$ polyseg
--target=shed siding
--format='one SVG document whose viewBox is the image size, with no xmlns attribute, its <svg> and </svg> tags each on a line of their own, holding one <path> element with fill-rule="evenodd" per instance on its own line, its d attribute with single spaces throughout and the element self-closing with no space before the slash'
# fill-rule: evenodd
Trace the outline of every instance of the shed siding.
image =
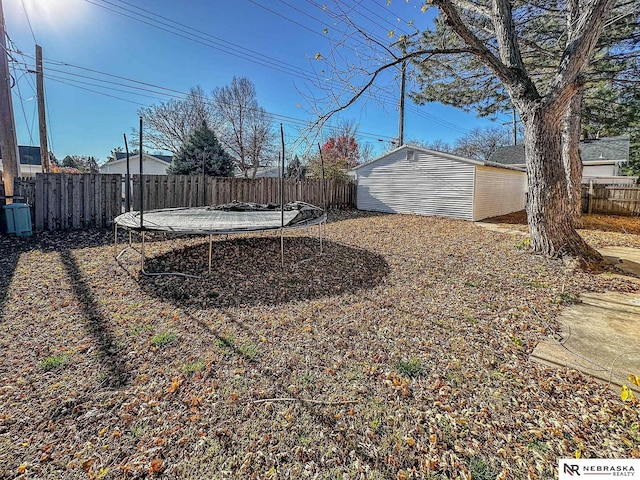
<svg viewBox="0 0 640 480">
<path fill-rule="evenodd" d="M 480 220 L 491 217 L 502 215 L 525 209 L 527 181 L 526 173 L 504 169 L 485 166 L 476 166 L 474 214 L 474 220 Z"/>
<path fill-rule="evenodd" d="M 607 165 L 583 165 L 583 179 L 586 179 L 587 183 L 589 178 L 598 177 L 614 176 L 617 174 L 615 165 Z"/>
<path fill-rule="evenodd" d="M 164 162 L 152 160 L 143 157 L 143 173 L 151 175 L 166 175 L 169 164 L 164 164 Z M 119 173 L 123 175 L 126 174 L 126 161 L 117 161 L 119 162 L 107 163 L 100 167 L 100 173 L 105 173 L 115 174 Z M 130 158 L 130 174 L 139 174 L 139 157 L 133 154 Z"/>
<path fill-rule="evenodd" d="M 357 170 L 358 180 L 357 207 L 362 210 L 450 217 L 469 220 L 473 220 L 474 165 L 449 158 L 414 150 L 413 159 L 407 157 L 407 149 L 402 149 Z"/>
</svg>

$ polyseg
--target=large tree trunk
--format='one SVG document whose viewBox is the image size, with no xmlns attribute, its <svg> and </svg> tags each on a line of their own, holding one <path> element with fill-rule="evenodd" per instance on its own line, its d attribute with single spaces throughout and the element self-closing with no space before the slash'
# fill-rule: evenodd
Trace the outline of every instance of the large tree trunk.
<svg viewBox="0 0 640 480">
<path fill-rule="evenodd" d="M 522 115 L 525 133 L 524 140 L 528 179 L 528 194 L 527 213 L 532 248 L 534 252 L 556 257 L 575 257 L 586 263 L 602 261 L 602 257 L 579 236 L 572 224 L 570 211 L 566 176 L 562 158 L 562 138 L 560 122 L 557 116 L 538 106 L 529 104 L 528 113 Z"/>
<path fill-rule="evenodd" d="M 562 154 L 563 162 L 566 174 L 566 179 L 571 220 L 574 228 L 582 228 L 582 220 L 581 183 L 582 178 L 583 166 L 579 149 L 581 124 L 580 115 L 583 97 L 583 91 L 581 87 L 574 95 L 571 100 L 567 109 L 563 123 L 562 138 Z"/>
</svg>

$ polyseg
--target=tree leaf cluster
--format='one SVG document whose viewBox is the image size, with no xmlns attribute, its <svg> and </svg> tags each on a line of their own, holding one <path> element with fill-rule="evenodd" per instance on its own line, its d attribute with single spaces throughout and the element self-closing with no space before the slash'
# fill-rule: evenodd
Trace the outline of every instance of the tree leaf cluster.
<svg viewBox="0 0 640 480">
<path fill-rule="evenodd" d="M 52 164 L 53 170 L 62 173 L 99 173 L 99 168 L 98 163 L 95 157 L 91 156 L 68 155 L 58 164 Z"/>
</svg>

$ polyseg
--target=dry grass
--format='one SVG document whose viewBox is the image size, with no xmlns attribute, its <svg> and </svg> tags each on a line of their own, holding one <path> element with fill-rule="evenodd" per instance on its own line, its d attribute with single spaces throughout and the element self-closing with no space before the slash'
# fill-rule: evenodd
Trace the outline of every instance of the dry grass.
<svg viewBox="0 0 640 480">
<path fill-rule="evenodd" d="M 529 362 L 528 357 L 538 340 L 556 332 L 555 317 L 579 292 L 608 289 L 631 292 L 639 286 L 613 276 L 569 272 L 561 263 L 529 254 L 516 246 L 518 238 L 487 231 L 467 222 L 435 218 L 340 212 L 328 226 L 324 255 L 318 256 L 318 243 L 301 233 L 286 240 L 288 254 L 285 269 L 280 269 L 279 240 L 268 236 L 216 239 L 213 274 L 205 274 L 206 242 L 202 239 L 157 240 L 148 244 L 149 269 L 168 269 L 204 274 L 202 279 L 139 276 L 138 256 L 126 254 L 116 263 L 109 231 L 37 235 L 30 239 L 0 238 L 0 376 L 0 478 L 318 478 L 469 478 L 554 478 L 558 457 L 639 457 L 640 437 L 638 407 L 621 401 L 618 394 L 572 370 L 558 371 Z M 65 358 L 53 368 L 44 368 L 50 358 Z"/>
</svg>

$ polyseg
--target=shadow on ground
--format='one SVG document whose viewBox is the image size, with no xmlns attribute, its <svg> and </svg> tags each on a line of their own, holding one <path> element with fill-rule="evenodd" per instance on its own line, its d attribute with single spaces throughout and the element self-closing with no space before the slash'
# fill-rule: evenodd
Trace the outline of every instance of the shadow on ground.
<svg viewBox="0 0 640 480">
<path fill-rule="evenodd" d="M 322 255 L 317 239 L 302 237 L 285 238 L 285 250 L 284 269 L 281 265 L 280 238 L 241 238 L 213 242 L 212 271 L 207 273 L 208 253 L 208 242 L 147 259 L 146 270 L 150 272 L 179 272 L 201 275 L 201 279 L 175 276 L 139 276 L 141 288 L 149 294 L 182 306 L 200 308 L 263 305 L 275 305 L 294 301 L 307 300 L 348 293 L 353 293 L 376 286 L 389 272 L 389 266 L 383 257 L 368 251 L 328 241 L 324 242 Z"/>
<path fill-rule="evenodd" d="M 106 384 L 112 387 L 119 388 L 127 382 L 127 374 L 123 359 L 119 354 L 115 339 L 109 324 L 104 317 L 92 291 L 85 281 L 78 265 L 73 255 L 68 249 L 60 253 L 60 257 L 74 294 L 80 304 L 85 322 L 85 328 L 88 334 L 92 336 L 98 346 L 101 360 L 106 370 Z"/>
</svg>

